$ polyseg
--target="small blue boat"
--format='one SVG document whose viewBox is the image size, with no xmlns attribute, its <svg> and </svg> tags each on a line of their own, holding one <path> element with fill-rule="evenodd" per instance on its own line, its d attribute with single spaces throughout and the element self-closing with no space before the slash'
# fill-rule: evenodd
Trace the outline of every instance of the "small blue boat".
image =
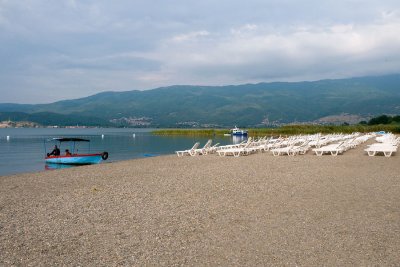
<svg viewBox="0 0 400 267">
<path fill-rule="evenodd" d="M 90 142 L 90 140 L 78 138 L 53 138 L 52 140 L 60 145 L 55 145 L 55 149 L 50 153 L 47 153 L 45 159 L 46 163 L 57 164 L 80 165 L 96 164 L 101 162 L 102 160 L 106 160 L 108 157 L 108 152 L 97 153 L 93 153 L 95 154 L 89 153 L 81 154 L 75 153 L 75 142 Z M 71 152 L 67 149 L 65 154 L 61 155 L 60 151 L 61 145 L 66 142 L 72 142 L 72 147 Z"/>
<path fill-rule="evenodd" d="M 238 128 L 235 126 L 235 128 L 231 129 L 231 135 L 236 136 L 247 136 L 248 134 L 247 130 L 243 130 Z"/>
</svg>

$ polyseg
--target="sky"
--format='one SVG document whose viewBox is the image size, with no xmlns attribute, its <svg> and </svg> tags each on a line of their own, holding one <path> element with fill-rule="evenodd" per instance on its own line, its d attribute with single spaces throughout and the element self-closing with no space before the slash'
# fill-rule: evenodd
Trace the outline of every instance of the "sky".
<svg viewBox="0 0 400 267">
<path fill-rule="evenodd" d="M 105 91 L 145 90 L 172 85 L 226 85 L 278 81 L 302 81 L 400 73 L 400 0 L 250 0 L 246 1 L 232 0 L 148 0 L 144 1 L 136 0 L 0 0 L 0 103 L 48 103 L 60 100 L 80 98 Z"/>
</svg>

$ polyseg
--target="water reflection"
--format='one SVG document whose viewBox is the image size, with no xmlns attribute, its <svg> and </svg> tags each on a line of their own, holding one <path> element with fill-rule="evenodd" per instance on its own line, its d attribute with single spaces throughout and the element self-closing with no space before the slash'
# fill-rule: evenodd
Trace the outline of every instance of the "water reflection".
<svg viewBox="0 0 400 267">
<path fill-rule="evenodd" d="M 242 142 L 247 140 L 247 136 L 232 136 L 232 140 L 233 144 L 238 144 Z"/>
<path fill-rule="evenodd" d="M 77 166 L 75 165 L 61 164 L 47 163 L 46 162 L 44 169 L 47 170 L 49 170 L 63 169 L 75 167 Z"/>
<path fill-rule="evenodd" d="M 146 153 L 142 155 L 144 156 L 142 157 L 155 157 L 160 155 L 158 154 L 150 154 Z"/>
</svg>

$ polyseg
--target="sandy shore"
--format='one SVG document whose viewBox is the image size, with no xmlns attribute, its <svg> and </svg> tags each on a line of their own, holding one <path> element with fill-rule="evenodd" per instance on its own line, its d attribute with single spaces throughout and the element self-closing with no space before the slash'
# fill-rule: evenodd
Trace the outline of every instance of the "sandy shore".
<svg viewBox="0 0 400 267">
<path fill-rule="evenodd" d="M 211 156 L 187 157 L 166 156 L 37 173 L 0 177 L 0 266 L 53 266 L 66 265 L 79 266 L 210 265 L 233 265 L 344 266 L 399 265 L 400 258 L 400 153 L 392 157 L 369 157 L 363 154 L 364 144 L 337 157 L 308 155 L 292 157 L 274 157 L 267 153 L 238 158 Z"/>
</svg>

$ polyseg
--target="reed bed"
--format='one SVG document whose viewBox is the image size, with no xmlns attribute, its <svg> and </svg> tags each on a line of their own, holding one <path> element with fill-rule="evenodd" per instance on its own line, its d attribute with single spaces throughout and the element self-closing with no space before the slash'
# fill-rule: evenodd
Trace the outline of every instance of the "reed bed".
<svg viewBox="0 0 400 267">
<path fill-rule="evenodd" d="M 156 135 L 167 136 L 211 136 L 222 135 L 229 132 L 229 130 L 227 129 L 163 129 L 161 130 L 156 130 L 152 132 L 152 133 Z"/>
<path fill-rule="evenodd" d="M 251 136 L 282 135 L 312 134 L 321 133 L 327 134 L 332 133 L 350 133 L 357 132 L 364 133 L 382 131 L 396 133 L 400 133 L 400 125 L 362 125 L 346 125 L 340 126 L 328 125 L 289 125 L 276 128 L 252 128 L 248 129 L 248 134 Z M 224 134 L 229 133 L 229 129 L 164 129 L 152 131 L 156 135 L 173 136 L 221 136 Z"/>
</svg>

